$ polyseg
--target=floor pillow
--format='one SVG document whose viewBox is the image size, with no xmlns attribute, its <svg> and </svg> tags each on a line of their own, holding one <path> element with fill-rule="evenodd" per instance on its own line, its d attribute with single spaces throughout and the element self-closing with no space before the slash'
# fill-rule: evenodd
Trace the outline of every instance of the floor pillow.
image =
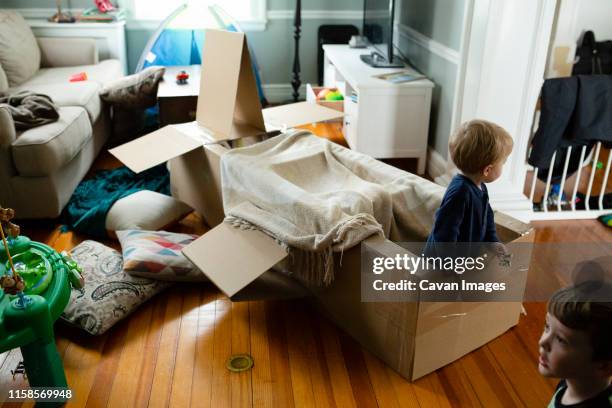
<svg viewBox="0 0 612 408">
<path fill-rule="evenodd" d="M 171 283 L 131 276 L 124 272 L 122 265 L 122 258 L 119 252 L 100 243 L 88 240 L 75 247 L 71 252 L 71 256 L 82 268 L 85 284 L 82 289 L 72 289 L 70 301 L 61 318 L 69 323 L 79 327 L 93 335 L 101 335 L 123 318 L 127 316 L 143 303 L 156 294 L 168 287 Z"/>
<path fill-rule="evenodd" d="M 116 236 L 116 231 L 123 230 L 143 230 L 156 231 L 170 225 L 179 220 L 188 213 L 191 212 L 191 208 L 182 202 L 170 196 L 156 192 L 147 190 L 141 190 L 116 201 L 110 209 L 106 217 L 106 229 L 110 236 Z"/>
<path fill-rule="evenodd" d="M 162 79 L 165 71 L 165 67 L 155 66 L 151 66 L 138 73 L 118 79 L 106 85 L 100 92 L 100 96 L 102 100 L 118 108 L 137 108 L 144 109 L 152 106 L 157 103 L 157 91 L 159 83 Z"/>
<path fill-rule="evenodd" d="M 188 281 L 207 281 L 206 276 L 181 253 L 182 249 L 199 236 L 195 235 L 158 231 L 126 230 L 117 232 L 117 236 L 121 244 L 123 254 L 124 270 L 131 275 L 136 276 L 162 280 L 187 282 Z"/>
</svg>

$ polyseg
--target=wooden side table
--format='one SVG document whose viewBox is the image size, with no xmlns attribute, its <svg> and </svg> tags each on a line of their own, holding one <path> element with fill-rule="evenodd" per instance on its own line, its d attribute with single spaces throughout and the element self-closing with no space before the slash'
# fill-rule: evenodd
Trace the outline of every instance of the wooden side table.
<svg viewBox="0 0 612 408">
<path fill-rule="evenodd" d="M 191 66 L 173 66 L 167 67 L 162 82 L 159 84 L 157 96 L 159 107 L 159 114 L 160 126 L 171 124 L 190 122 L 195 120 L 197 101 L 200 89 L 200 79 L 201 65 L 193 65 Z M 186 84 L 177 84 L 176 79 L 176 74 L 183 70 L 190 74 Z"/>
</svg>

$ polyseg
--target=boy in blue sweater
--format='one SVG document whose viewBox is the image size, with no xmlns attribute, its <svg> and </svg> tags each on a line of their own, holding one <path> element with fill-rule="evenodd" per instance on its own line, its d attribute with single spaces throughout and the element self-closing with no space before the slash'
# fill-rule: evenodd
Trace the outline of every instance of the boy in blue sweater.
<svg viewBox="0 0 612 408">
<path fill-rule="evenodd" d="M 448 187 L 435 217 L 435 223 L 427 241 L 426 252 L 432 253 L 436 243 L 475 242 L 499 242 L 496 232 L 493 212 L 490 206 L 487 189 L 484 183 L 493 182 L 501 176 L 503 166 L 513 147 L 513 140 L 505 130 L 496 124 L 482 120 L 473 120 L 462 125 L 449 144 L 451 158 L 461 173 L 454 177 Z"/>
</svg>

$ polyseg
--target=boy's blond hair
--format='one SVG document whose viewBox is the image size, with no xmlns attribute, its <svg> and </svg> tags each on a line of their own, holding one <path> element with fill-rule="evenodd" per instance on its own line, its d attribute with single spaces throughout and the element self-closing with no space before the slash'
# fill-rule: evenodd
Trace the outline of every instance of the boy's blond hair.
<svg viewBox="0 0 612 408">
<path fill-rule="evenodd" d="M 513 141 L 510 135 L 501 127 L 491 122 L 483 120 L 473 120 L 462 124 L 449 143 L 451 159 L 460 170 L 466 174 L 478 174 L 489 165 L 495 164 L 509 155 L 512 150 L 513 145 Z"/>
</svg>

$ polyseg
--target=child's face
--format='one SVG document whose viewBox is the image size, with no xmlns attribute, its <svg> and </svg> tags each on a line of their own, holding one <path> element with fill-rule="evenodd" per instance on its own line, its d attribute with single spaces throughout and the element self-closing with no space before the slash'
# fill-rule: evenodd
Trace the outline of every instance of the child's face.
<svg viewBox="0 0 612 408">
<path fill-rule="evenodd" d="M 592 349 L 588 333 L 578 330 L 571 329 L 564 325 L 555 317 L 547 312 L 545 326 L 539 342 L 539 362 L 538 367 L 539 371 L 543 376 L 559 378 L 577 378 L 592 377 L 597 375 L 599 364 L 592 361 Z"/>
<path fill-rule="evenodd" d="M 486 183 L 490 183 L 496 180 L 501 176 L 503 167 L 507 159 L 506 157 L 496 163 L 489 165 L 483 170 L 483 179 L 482 181 Z"/>
</svg>

